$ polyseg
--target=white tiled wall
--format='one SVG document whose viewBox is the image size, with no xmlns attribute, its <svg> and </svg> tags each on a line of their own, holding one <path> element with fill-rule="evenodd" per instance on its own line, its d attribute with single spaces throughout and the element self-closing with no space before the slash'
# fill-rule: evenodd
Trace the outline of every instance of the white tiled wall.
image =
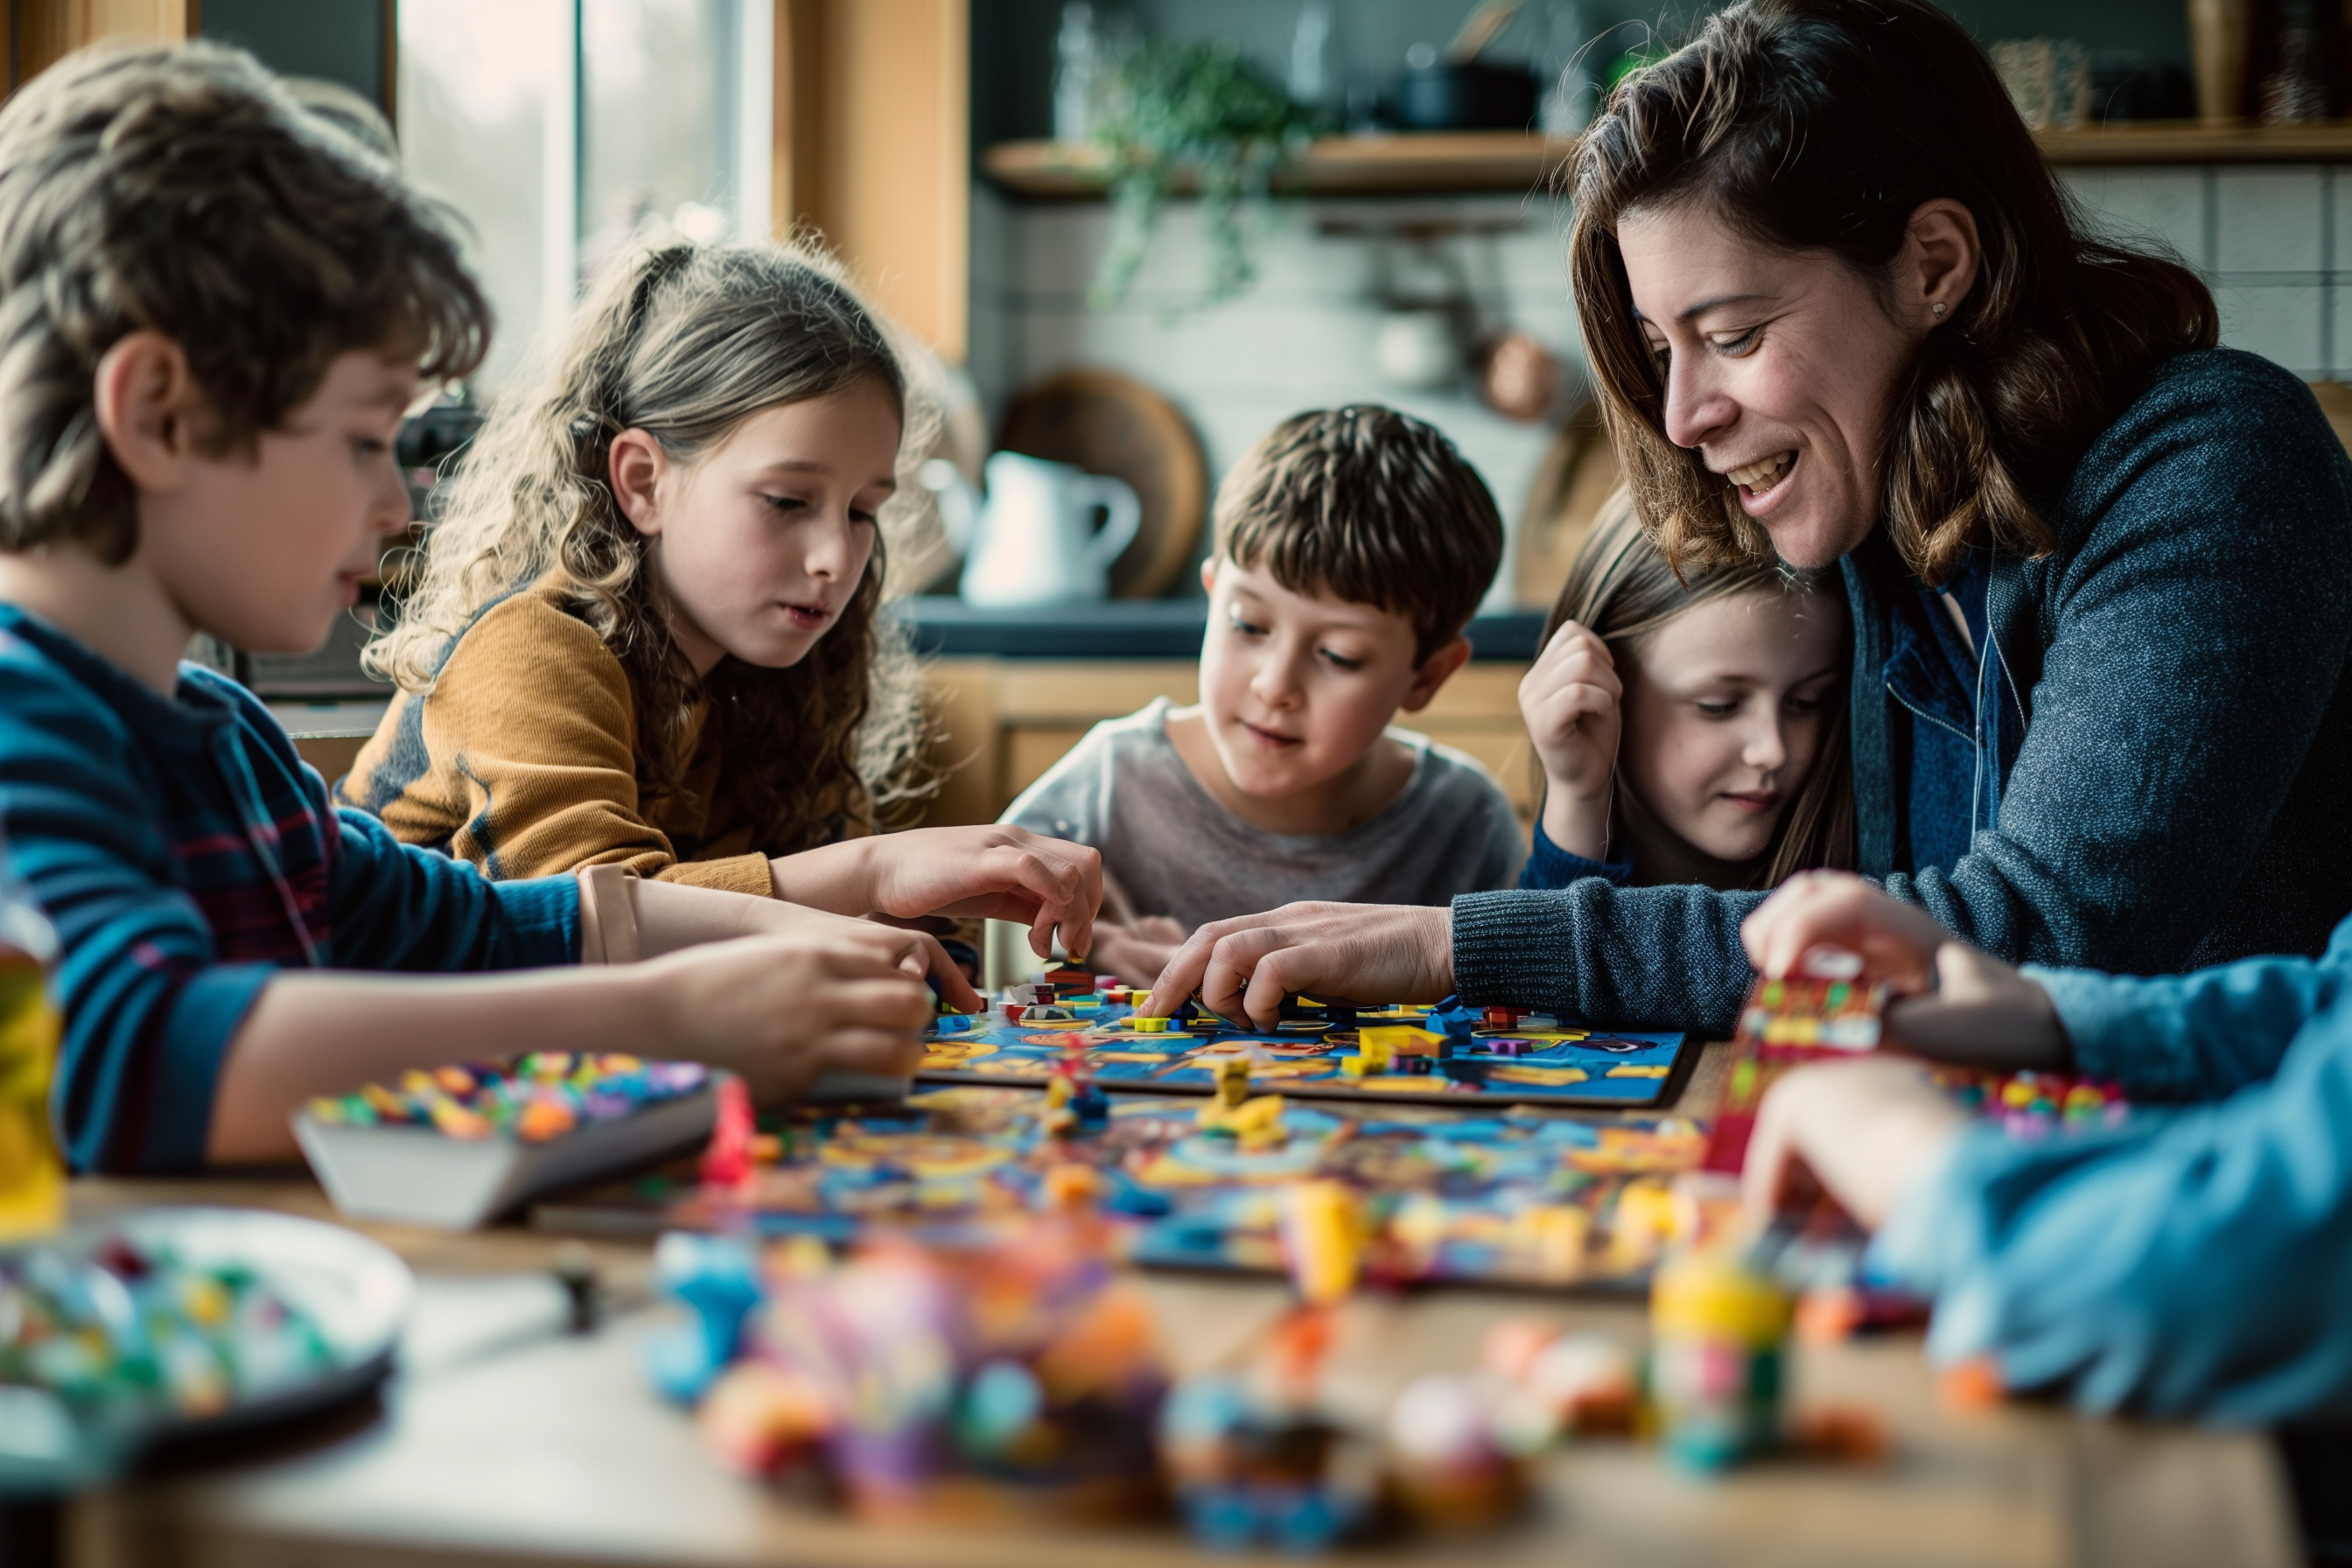
<svg viewBox="0 0 2352 1568">
<path fill-rule="evenodd" d="M 1220 473 L 1270 424 L 1300 409 L 1357 400 L 1387 401 L 1444 427 L 1486 478 L 1507 521 L 1516 521 L 1549 437 L 1547 430 L 1503 420 L 1465 390 L 1407 394 L 1383 384 L 1373 369 L 1372 344 L 1381 314 L 1370 242 L 1318 234 L 1319 217 L 1446 217 L 1517 225 L 1499 237 L 1449 240 L 1485 317 L 1528 330 L 1573 363 L 1580 359 L 1563 266 L 1565 211 L 1545 201 L 1487 196 L 1391 203 L 1297 202 L 1275 208 L 1258 247 L 1262 276 L 1249 293 L 1223 306 L 1198 306 L 1202 243 L 1195 208 L 1180 203 L 1164 214 L 1132 292 L 1115 309 L 1091 310 L 1085 297 L 1108 235 L 1104 204 L 1014 205 L 983 183 L 973 190 L 971 369 L 992 410 L 1021 384 L 1075 364 L 1120 369 L 1162 390 L 1187 412 L 1202 438 L 1213 474 Z M 2066 170 L 2065 182 L 2091 212 L 2117 229 L 2167 245 L 2206 276 L 2222 310 L 2224 342 L 2267 355 L 2310 379 L 2352 374 L 2352 165 Z M 1433 277 L 1408 269 L 1399 277 L 1426 289 Z"/>
<path fill-rule="evenodd" d="M 2352 376 L 2352 166 L 2283 165 L 2066 171 L 2066 184 L 2093 213 L 2121 231 L 2163 242 L 2200 271 L 2212 287 L 2221 312 L 2225 343 L 2269 356 L 2310 379 Z"/>
<path fill-rule="evenodd" d="M 1371 351 L 1381 314 L 1370 241 L 1319 236 L 1316 222 L 1324 216 L 1437 216 L 1517 224 L 1509 235 L 1450 241 L 1483 316 L 1522 328 L 1580 365 L 1563 264 L 1564 226 L 1552 205 L 1507 197 L 1393 204 L 1287 203 L 1266 214 L 1257 284 L 1239 299 L 1213 308 L 1197 305 L 1203 268 L 1197 209 L 1180 204 L 1165 212 L 1132 291 L 1118 306 L 1097 311 L 1085 298 L 1109 233 L 1104 204 L 1013 205 L 983 184 L 973 195 L 971 370 L 992 410 L 1020 384 L 1063 368 L 1081 364 L 1124 371 L 1163 391 L 1187 413 L 1202 438 L 1213 476 L 1222 473 L 1264 430 L 1293 412 L 1353 401 L 1384 401 L 1444 428 L 1487 480 L 1507 521 L 1517 519 L 1550 436 L 1547 428 L 1506 421 L 1464 391 L 1402 392 L 1380 381 Z M 1421 292 L 1435 291 L 1437 278 L 1400 256 L 1399 281 Z"/>
</svg>

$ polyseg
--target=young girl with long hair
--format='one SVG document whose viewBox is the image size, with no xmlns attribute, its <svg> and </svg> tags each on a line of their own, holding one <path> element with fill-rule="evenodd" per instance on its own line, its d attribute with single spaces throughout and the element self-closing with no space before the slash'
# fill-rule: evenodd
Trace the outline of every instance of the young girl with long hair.
<svg viewBox="0 0 2352 1568">
<path fill-rule="evenodd" d="M 1622 490 L 1605 510 L 1571 567 L 1519 698 L 1544 779 L 1544 800 L 1522 886 L 1549 889 L 1596 874 L 1620 883 L 1701 885 L 1725 889 L 1771 888 L 1800 869 L 1853 866 L 1853 807 L 1845 736 L 1848 616 L 1835 579 L 1742 561 L 1677 574 L 1643 529 Z"/>
<path fill-rule="evenodd" d="M 928 432 L 888 329 L 828 258 L 803 246 L 675 244 L 653 247 L 612 267 L 536 387 L 500 403 L 447 487 L 414 590 L 366 659 L 401 689 L 338 793 L 409 842 L 438 846 L 499 880 L 614 863 L 643 877 L 751 892 L 847 914 L 982 914 L 1028 922 L 1042 953 L 1057 930 L 1069 952 L 1086 952 L 1100 887 L 1095 851 L 1002 826 L 878 834 L 877 812 L 908 795 L 923 734 L 912 655 L 882 616 L 879 517 Z"/>
</svg>

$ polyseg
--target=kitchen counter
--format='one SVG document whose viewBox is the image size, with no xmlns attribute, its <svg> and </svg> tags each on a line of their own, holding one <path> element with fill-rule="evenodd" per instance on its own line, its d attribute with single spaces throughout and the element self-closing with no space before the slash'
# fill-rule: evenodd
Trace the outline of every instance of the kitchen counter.
<svg viewBox="0 0 2352 1568">
<path fill-rule="evenodd" d="M 1205 600 L 1134 600 L 1021 609 L 982 608 L 947 595 L 918 595 L 895 602 L 888 610 L 910 628 L 919 651 L 931 657 L 1061 659 L 1192 659 L 1198 655 L 1206 622 Z M 1476 660 L 1528 663 L 1534 658 L 1545 617 L 1542 611 L 1515 611 L 1475 617 L 1469 629 Z"/>
</svg>

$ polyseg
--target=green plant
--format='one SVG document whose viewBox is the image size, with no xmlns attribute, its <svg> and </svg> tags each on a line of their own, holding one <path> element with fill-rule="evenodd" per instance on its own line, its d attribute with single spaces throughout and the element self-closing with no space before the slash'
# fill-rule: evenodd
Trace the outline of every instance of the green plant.
<svg viewBox="0 0 2352 1568">
<path fill-rule="evenodd" d="M 1181 171 L 1197 178 L 1209 254 L 1204 292 L 1209 302 L 1230 298 L 1246 289 L 1256 274 L 1243 205 L 1264 199 L 1275 174 L 1311 132 L 1311 113 L 1229 40 L 1183 43 L 1153 40 L 1142 43 L 1114 74 L 1093 138 L 1110 156 L 1113 234 L 1090 296 L 1098 308 L 1124 298 L 1146 251 L 1151 231 Z"/>
</svg>

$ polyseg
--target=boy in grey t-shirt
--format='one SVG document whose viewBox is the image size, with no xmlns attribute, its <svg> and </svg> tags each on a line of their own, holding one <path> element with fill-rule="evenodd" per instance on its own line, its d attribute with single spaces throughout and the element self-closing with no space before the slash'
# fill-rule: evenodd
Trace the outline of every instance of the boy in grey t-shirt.
<svg viewBox="0 0 2352 1568">
<path fill-rule="evenodd" d="M 1096 847 L 1103 854 L 1105 903 L 1089 961 L 1096 968 L 1148 984 L 1195 925 L 1302 900 L 1446 903 L 1456 894 L 1511 885 L 1527 850 L 1507 798 L 1474 759 L 1390 725 L 1391 719 L 1423 708 L 1472 652 L 1464 630 L 1499 564 L 1503 529 L 1487 488 L 1440 431 L 1386 407 L 1358 405 L 1297 416 L 1276 427 L 1236 464 L 1219 490 L 1215 552 L 1202 571 L 1211 598 L 1196 706 L 1172 709 L 1165 700 L 1097 727 L 1008 808 L 1003 821 Z"/>
</svg>

